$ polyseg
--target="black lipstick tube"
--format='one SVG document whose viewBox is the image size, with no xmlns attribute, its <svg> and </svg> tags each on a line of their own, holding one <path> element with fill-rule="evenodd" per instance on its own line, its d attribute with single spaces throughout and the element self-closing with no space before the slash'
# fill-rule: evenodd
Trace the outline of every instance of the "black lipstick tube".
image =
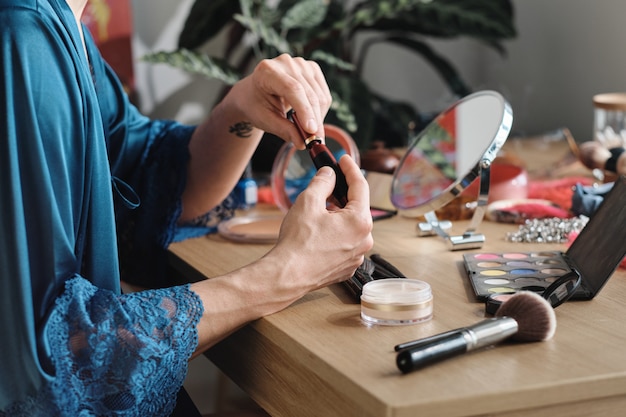
<svg viewBox="0 0 626 417">
<path fill-rule="evenodd" d="M 322 138 L 309 134 L 303 130 L 293 110 L 290 110 L 287 114 L 287 118 L 291 120 L 297 128 L 303 140 L 315 167 L 319 170 L 323 166 L 329 166 L 335 171 L 336 177 L 336 183 L 332 194 L 335 205 L 342 208 L 347 204 L 347 195 L 348 187 L 346 179 L 330 149 L 324 144 Z"/>
</svg>

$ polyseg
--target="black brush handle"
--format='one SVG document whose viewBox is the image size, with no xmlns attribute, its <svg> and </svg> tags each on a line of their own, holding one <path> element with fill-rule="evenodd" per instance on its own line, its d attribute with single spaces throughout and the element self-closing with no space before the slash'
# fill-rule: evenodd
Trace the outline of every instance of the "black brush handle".
<svg viewBox="0 0 626 417">
<path fill-rule="evenodd" d="M 407 373 L 464 353 L 468 351 L 485 347 L 499 342 L 518 332 L 519 326 L 514 318 L 504 316 L 485 320 L 470 326 L 430 337 L 425 341 L 415 341 L 413 346 L 399 352 L 396 359 L 397 365 L 402 372 Z"/>
<path fill-rule="evenodd" d="M 444 339 L 452 334 L 457 334 L 459 331 L 459 329 L 449 331 L 424 338 L 410 341 L 399 344 L 394 347 L 394 350 L 397 352 L 410 348 L 415 348 L 423 346 L 433 342 L 436 342 Z"/>
<path fill-rule="evenodd" d="M 434 340 L 414 347 L 402 350 L 397 354 L 396 361 L 397 367 L 404 373 L 408 373 L 425 367 L 432 364 L 466 353 L 468 348 L 466 340 L 462 332 L 453 332 L 442 337 L 438 337 Z"/>
<path fill-rule="evenodd" d="M 310 142 L 307 146 L 314 165 L 318 169 L 324 166 L 329 166 L 335 171 L 336 177 L 336 183 L 332 193 L 337 206 L 343 208 L 347 203 L 347 199 L 348 185 L 345 177 L 332 153 L 325 144 L 321 143 L 321 141 L 316 139 Z"/>
<path fill-rule="evenodd" d="M 369 257 L 373 262 L 392 274 L 391 276 L 402 278 L 406 278 L 406 276 L 393 265 L 388 261 L 384 259 L 381 255 L 377 254 L 373 254 Z"/>
<path fill-rule="evenodd" d="M 347 203 L 347 197 L 348 187 L 346 179 L 330 149 L 323 143 L 322 139 L 306 132 L 302 127 L 293 109 L 287 113 L 287 119 L 293 122 L 303 140 L 315 167 L 319 170 L 322 166 L 328 166 L 332 168 L 336 175 L 336 183 L 332 193 L 334 202 L 338 207 L 343 208 Z"/>
</svg>

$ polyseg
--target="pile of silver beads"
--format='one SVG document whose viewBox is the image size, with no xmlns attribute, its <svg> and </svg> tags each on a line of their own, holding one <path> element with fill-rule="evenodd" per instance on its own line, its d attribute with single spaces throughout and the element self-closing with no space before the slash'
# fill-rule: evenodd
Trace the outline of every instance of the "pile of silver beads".
<svg viewBox="0 0 626 417">
<path fill-rule="evenodd" d="M 588 219 L 585 215 L 567 219 L 556 218 L 534 219 L 527 219 L 523 224 L 519 226 L 519 230 L 515 232 L 508 232 L 505 237 L 508 242 L 525 243 L 566 243 L 572 233 L 579 233 L 587 223 Z"/>
</svg>

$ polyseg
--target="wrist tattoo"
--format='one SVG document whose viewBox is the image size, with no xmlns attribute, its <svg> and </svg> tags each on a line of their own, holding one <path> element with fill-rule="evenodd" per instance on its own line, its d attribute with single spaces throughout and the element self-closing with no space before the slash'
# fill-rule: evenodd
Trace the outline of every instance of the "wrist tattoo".
<svg viewBox="0 0 626 417">
<path fill-rule="evenodd" d="M 229 133 L 233 133 L 237 136 L 243 138 L 250 137 L 252 132 L 253 128 L 252 124 L 249 122 L 239 122 L 229 127 Z"/>
</svg>

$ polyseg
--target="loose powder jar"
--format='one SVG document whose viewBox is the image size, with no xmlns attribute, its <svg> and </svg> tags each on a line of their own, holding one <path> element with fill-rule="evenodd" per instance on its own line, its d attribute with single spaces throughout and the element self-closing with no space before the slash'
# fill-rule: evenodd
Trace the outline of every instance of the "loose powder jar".
<svg viewBox="0 0 626 417">
<path fill-rule="evenodd" d="M 366 324 L 390 325 L 402 325 L 420 323 L 431 319 L 433 314 L 433 298 L 431 288 L 429 284 L 420 280 L 400 278 L 387 278 L 369 282 L 363 286 L 361 298 L 361 317 Z"/>
</svg>

